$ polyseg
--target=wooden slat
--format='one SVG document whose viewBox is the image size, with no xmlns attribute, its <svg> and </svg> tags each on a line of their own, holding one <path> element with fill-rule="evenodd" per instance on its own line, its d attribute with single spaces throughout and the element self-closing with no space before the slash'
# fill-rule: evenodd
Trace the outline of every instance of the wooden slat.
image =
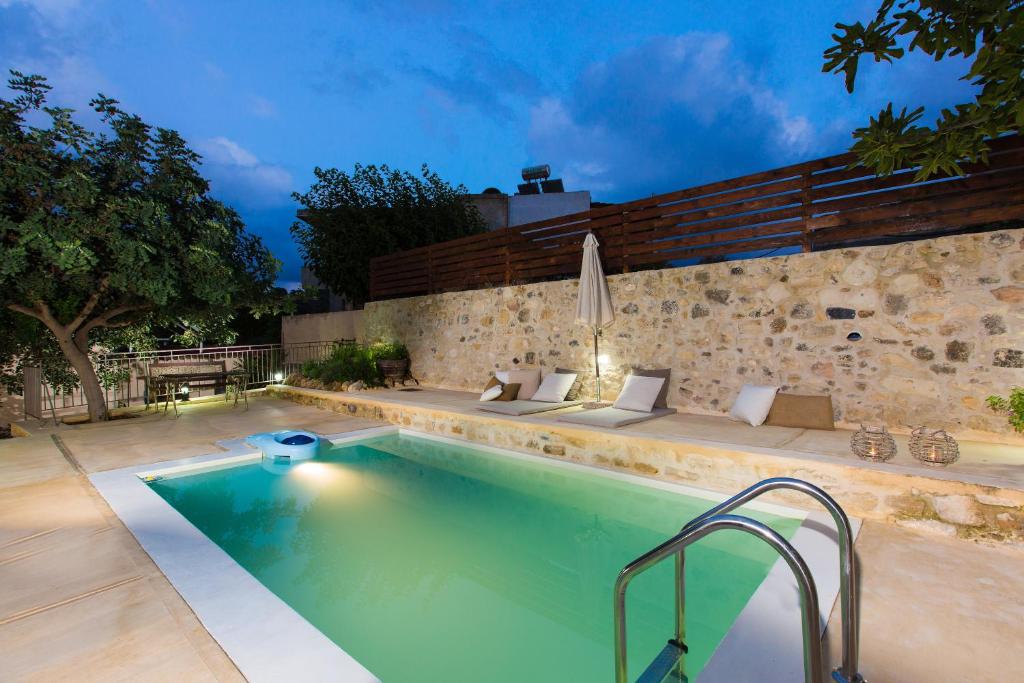
<svg viewBox="0 0 1024 683">
<path fill-rule="evenodd" d="M 1024 143 L 1018 135 L 991 141 L 989 163 L 963 165 L 967 177 L 934 179 L 926 183 L 915 183 L 913 171 L 878 178 L 864 168 L 853 166 L 854 156 L 843 154 L 609 206 L 371 259 L 371 296 L 380 298 L 572 276 L 579 272 L 582 240 L 589 231 L 598 235 L 607 272 L 623 272 L 631 267 L 770 250 L 793 246 L 822 248 L 863 239 L 895 237 L 1021 217 L 1024 207 Z"/>
</svg>

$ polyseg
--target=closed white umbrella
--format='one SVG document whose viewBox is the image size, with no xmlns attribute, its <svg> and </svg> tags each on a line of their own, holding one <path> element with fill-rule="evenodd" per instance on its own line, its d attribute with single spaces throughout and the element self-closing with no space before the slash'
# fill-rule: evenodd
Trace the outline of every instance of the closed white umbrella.
<svg viewBox="0 0 1024 683">
<path fill-rule="evenodd" d="M 584 241 L 583 255 L 577 306 L 576 321 L 588 325 L 592 329 L 594 337 L 595 366 L 597 398 L 600 402 L 600 368 L 598 346 L 598 338 L 601 330 L 614 322 L 614 312 L 608 287 L 598 253 L 598 242 L 593 233 L 589 233 Z"/>
</svg>

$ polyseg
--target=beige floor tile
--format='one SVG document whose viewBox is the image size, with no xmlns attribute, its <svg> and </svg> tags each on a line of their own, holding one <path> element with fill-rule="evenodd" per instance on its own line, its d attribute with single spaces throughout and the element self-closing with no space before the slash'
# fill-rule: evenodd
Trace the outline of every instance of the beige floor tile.
<svg viewBox="0 0 1024 683">
<path fill-rule="evenodd" d="M 0 480 L 7 486 L 18 486 L 73 475 L 77 472 L 64 458 L 48 434 L 41 434 L 27 437 L 0 440 Z"/>
<path fill-rule="evenodd" d="M 145 580 L 136 580 L 58 608 L 0 625 L 0 639 L 3 643 L 4 656 L 0 660 L 0 679 L 7 681 L 50 681 L 65 680 L 88 681 L 211 681 L 218 679 L 181 631 Z"/>
<path fill-rule="evenodd" d="M 920 535 L 888 525 L 866 522 L 856 545 L 861 577 L 861 673 L 872 683 L 921 683 L 928 681 L 959 683 L 1005 683 L 1024 680 L 1024 549 L 980 545 L 959 540 Z M 836 665 L 840 660 L 839 642 L 840 624 L 836 608 L 829 623 L 831 662 Z"/>
</svg>

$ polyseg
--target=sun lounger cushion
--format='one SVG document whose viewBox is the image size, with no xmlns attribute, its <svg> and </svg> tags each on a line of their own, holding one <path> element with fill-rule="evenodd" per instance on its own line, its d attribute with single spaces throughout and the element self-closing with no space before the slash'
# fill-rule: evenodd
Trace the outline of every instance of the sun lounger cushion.
<svg viewBox="0 0 1024 683">
<path fill-rule="evenodd" d="M 764 424 L 775 426 L 827 430 L 835 430 L 833 407 L 830 395 L 816 396 L 779 393 L 775 398 Z"/>
<path fill-rule="evenodd" d="M 520 385 L 518 396 L 519 399 L 530 399 L 533 395 L 539 386 L 541 381 L 541 373 L 540 369 L 517 369 L 495 373 L 499 380 L 506 384 L 515 383 Z"/>
<path fill-rule="evenodd" d="M 580 401 L 566 401 L 557 403 L 523 400 L 516 400 L 509 402 L 502 403 L 496 402 L 490 402 L 479 405 L 478 409 L 484 411 L 509 415 L 517 416 L 543 412 L 580 405 Z"/>
<path fill-rule="evenodd" d="M 627 377 L 622 389 L 612 407 L 642 412 L 650 412 L 654 405 L 665 382 L 664 378 L 640 376 L 641 375 L 632 374 Z"/>
<path fill-rule="evenodd" d="M 670 386 L 669 382 L 671 374 L 671 369 L 645 369 L 633 368 L 631 374 L 647 377 L 659 377 L 665 380 L 657 397 L 654 403 L 654 408 L 667 408 L 667 398 Z"/>
<path fill-rule="evenodd" d="M 571 374 L 561 373 L 549 373 L 542 381 L 540 386 L 534 394 L 531 400 L 535 401 L 552 402 L 557 403 L 566 400 L 568 394 L 576 380 L 576 376 Z"/>
<path fill-rule="evenodd" d="M 617 428 L 627 425 L 637 423 L 676 413 L 675 408 L 656 408 L 649 412 L 643 412 L 607 407 L 594 410 L 585 410 L 564 415 L 559 417 L 557 421 L 606 428 Z"/>
<path fill-rule="evenodd" d="M 571 374 L 576 375 L 575 382 L 565 397 L 565 400 L 575 401 L 579 399 L 582 388 L 583 373 L 576 370 L 556 367 L 554 372 L 558 374 Z"/>
<path fill-rule="evenodd" d="M 729 418 L 756 426 L 763 424 L 766 419 L 779 388 L 775 386 L 768 386 L 744 384 L 729 413 Z"/>
</svg>

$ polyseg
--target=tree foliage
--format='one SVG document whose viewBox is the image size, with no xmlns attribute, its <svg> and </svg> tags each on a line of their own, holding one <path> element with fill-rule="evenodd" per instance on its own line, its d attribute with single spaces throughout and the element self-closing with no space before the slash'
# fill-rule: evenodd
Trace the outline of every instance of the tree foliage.
<svg viewBox="0 0 1024 683">
<path fill-rule="evenodd" d="M 924 113 L 923 107 L 895 112 L 892 103 L 854 133 L 855 143 L 852 148 L 864 165 L 883 175 L 905 168 L 919 167 L 917 177 L 919 181 L 940 173 L 960 175 L 963 161 L 986 162 L 989 140 L 1003 134 L 1022 130 L 1024 119 L 1024 0 L 884 0 L 868 25 L 836 23 L 835 43 L 825 51 L 823 71 L 844 74 L 847 91 L 853 92 L 861 56 L 872 56 L 876 62 L 892 62 L 903 57 L 906 51 L 921 50 L 938 61 L 948 56 L 972 58 L 968 72 L 962 78 L 979 88 L 975 100 L 942 111 L 933 128 L 919 125 Z"/>
<path fill-rule="evenodd" d="M 382 166 L 356 164 L 351 174 L 334 168 L 314 170 L 316 180 L 307 193 L 292 195 L 304 208 L 291 230 L 306 264 L 326 287 L 360 305 L 368 299 L 370 258 L 483 232 L 485 224 L 476 207 L 469 202 L 465 186 L 453 187 L 423 164 L 419 176 Z"/>
<path fill-rule="evenodd" d="M 17 96 L 0 100 L 0 307 L 19 315 L 20 343 L 8 341 L 0 365 L 17 353 L 42 354 L 52 342 L 78 374 L 94 420 L 106 416 L 100 382 L 87 354 L 103 336 L 131 330 L 137 333 L 153 326 L 193 333 L 212 331 L 220 335 L 238 307 L 251 307 L 258 312 L 274 307 L 273 284 L 279 265 L 257 236 L 247 233 L 238 213 L 209 196 L 209 185 L 198 170 L 199 157 L 174 130 L 154 127 L 120 109 L 116 101 L 100 95 L 89 103 L 101 119 L 98 132 L 77 123 L 72 109 L 48 106 L 46 79 L 13 72 L 8 85 Z M 32 334 L 31 329 L 44 330 L 53 338 Z"/>
</svg>

